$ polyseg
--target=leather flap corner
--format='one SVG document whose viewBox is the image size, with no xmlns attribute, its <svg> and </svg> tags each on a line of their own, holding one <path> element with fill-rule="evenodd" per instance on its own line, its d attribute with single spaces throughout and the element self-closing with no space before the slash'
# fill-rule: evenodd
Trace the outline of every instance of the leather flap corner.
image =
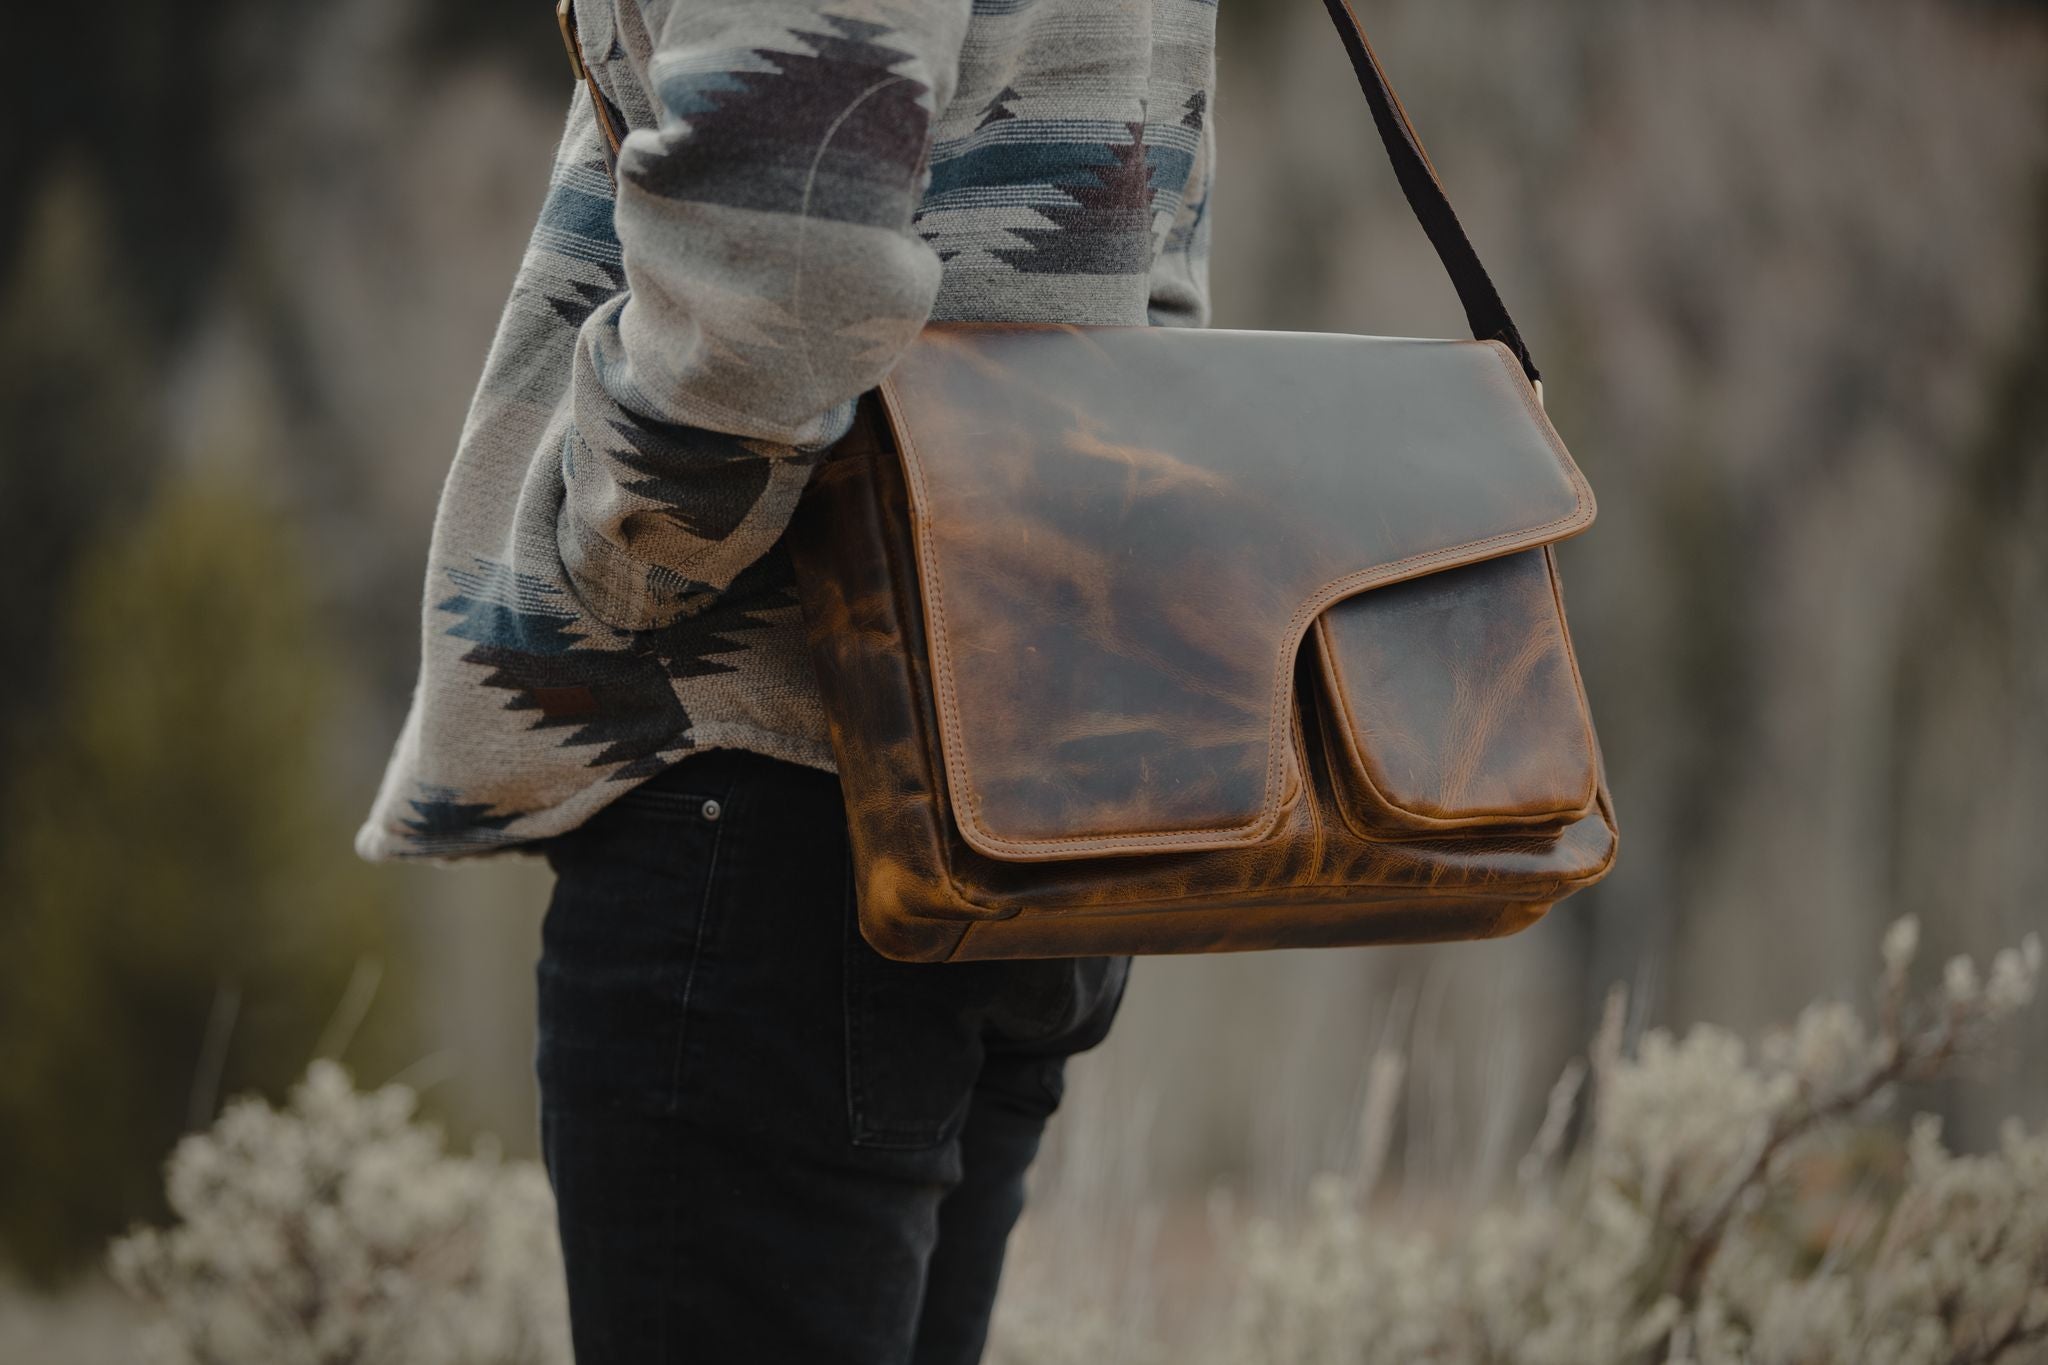
<svg viewBox="0 0 2048 1365">
<path fill-rule="evenodd" d="M 1509 353 L 1500 344 L 1293 333 L 1038 324 L 931 324 L 882 384 L 883 405 L 905 469 L 948 789 L 962 838 L 987 857 L 1021 861 L 1233 847 L 1266 838 L 1282 816 L 1290 787 L 1292 662 L 1308 626 L 1332 603 L 1378 587 L 1548 544 L 1590 525 L 1594 500 Z"/>
</svg>

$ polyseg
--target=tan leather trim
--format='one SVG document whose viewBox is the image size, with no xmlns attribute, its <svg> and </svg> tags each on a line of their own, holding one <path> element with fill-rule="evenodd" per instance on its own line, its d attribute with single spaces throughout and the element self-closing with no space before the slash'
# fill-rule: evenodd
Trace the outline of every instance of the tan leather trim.
<svg viewBox="0 0 2048 1365">
<path fill-rule="evenodd" d="M 1142 831 L 1124 834 L 1053 838 L 1006 838 L 985 827 L 966 758 L 969 745 L 958 708 L 946 622 L 942 576 L 932 541 L 924 463 L 892 376 L 881 381 L 880 394 L 907 477 L 929 649 L 941 724 L 941 742 L 953 810 L 963 839 L 984 856 L 1011 861 L 1044 861 L 1086 856 L 1222 849 L 1256 843 L 1270 835 L 1284 815 L 1285 744 L 1291 665 L 1309 624 L 1326 608 L 1345 597 L 1425 573 L 1548 544 L 1580 532 L 1592 523 L 1597 509 L 1592 492 L 1549 421 L 1512 352 L 1499 341 L 1477 342 L 1492 353 L 1556 459 L 1576 499 L 1571 513 L 1533 527 L 1481 538 L 1366 567 L 1329 581 L 1297 606 L 1284 629 L 1272 667 L 1264 799 L 1254 819 L 1229 828 Z M 1060 324 L 987 324 L 1008 329 L 1074 330 Z M 933 324 L 969 328 L 978 324 Z"/>
</svg>

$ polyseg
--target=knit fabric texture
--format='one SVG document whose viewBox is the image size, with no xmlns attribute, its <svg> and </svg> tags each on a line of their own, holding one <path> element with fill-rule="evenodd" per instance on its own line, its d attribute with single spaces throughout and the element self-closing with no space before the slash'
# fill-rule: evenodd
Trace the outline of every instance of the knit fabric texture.
<svg viewBox="0 0 2048 1365">
<path fill-rule="evenodd" d="M 489 853 L 571 829 L 639 782 L 695 751 L 732 746 L 831 771 L 834 763 L 782 534 L 813 468 L 927 320 L 1206 326 L 1215 0 L 581 0 L 581 53 L 626 132 L 613 183 L 588 95 L 576 89 L 545 198 L 465 422 L 435 516 L 423 606 L 421 666 L 411 706 L 356 848 L 363 857 L 446 859 Z"/>
</svg>

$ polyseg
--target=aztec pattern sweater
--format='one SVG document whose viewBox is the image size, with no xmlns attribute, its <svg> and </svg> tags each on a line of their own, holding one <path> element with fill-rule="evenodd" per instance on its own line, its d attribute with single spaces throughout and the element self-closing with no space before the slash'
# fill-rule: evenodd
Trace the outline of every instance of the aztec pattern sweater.
<svg viewBox="0 0 2048 1365">
<path fill-rule="evenodd" d="M 1215 0 L 585 0 L 578 8 L 583 56 L 627 127 L 614 190 L 588 98 L 576 91 L 545 201 L 485 365 L 439 502 L 427 571 L 420 672 L 411 707 L 357 848 L 363 857 L 446 859 L 498 850 L 570 829 L 638 782 L 696 750 L 734 746 L 831 771 L 833 761 L 781 534 L 815 463 L 928 319 L 1206 326 Z"/>
</svg>

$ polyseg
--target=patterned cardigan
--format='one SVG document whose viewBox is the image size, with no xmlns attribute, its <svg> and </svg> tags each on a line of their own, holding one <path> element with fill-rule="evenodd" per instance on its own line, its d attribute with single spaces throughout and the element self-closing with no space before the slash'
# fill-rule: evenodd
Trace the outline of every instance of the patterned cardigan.
<svg viewBox="0 0 2048 1365">
<path fill-rule="evenodd" d="M 362 857 L 446 859 L 490 852 L 568 830 L 643 779 L 695 750 L 732 746 L 830 770 L 833 763 L 781 534 L 814 465 L 927 319 L 1039 320 L 1091 324 L 1206 325 L 1215 0 L 584 0 L 578 7 L 583 56 L 626 127 L 615 193 L 588 98 L 575 93 L 551 182 L 465 422 L 438 507 L 427 568 L 420 671 L 411 707 L 357 848 Z"/>
</svg>

